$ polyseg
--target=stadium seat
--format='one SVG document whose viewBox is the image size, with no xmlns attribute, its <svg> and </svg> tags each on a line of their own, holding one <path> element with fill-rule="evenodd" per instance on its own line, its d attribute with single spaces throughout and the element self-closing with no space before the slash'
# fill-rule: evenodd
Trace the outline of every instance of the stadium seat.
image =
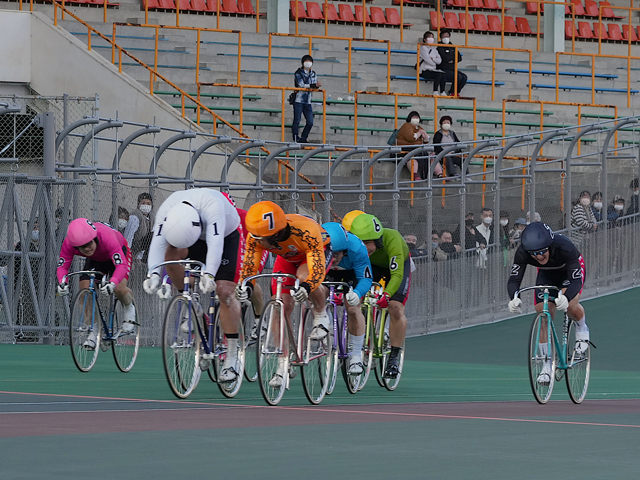
<svg viewBox="0 0 640 480">
<path fill-rule="evenodd" d="M 176 10 L 179 8 L 181 12 L 189 11 L 192 10 L 191 3 L 190 5 L 190 0 L 174 0 L 174 2 L 176 6 Z"/>
<path fill-rule="evenodd" d="M 469 8 L 478 9 L 484 9 L 484 5 L 482 0 L 469 0 Z"/>
<path fill-rule="evenodd" d="M 354 6 L 355 10 L 355 18 L 358 23 L 362 23 L 363 21 L 363 6 L 361 5 L 356 5 Z M 365 13 L 364 17 L 367 24 L 372 23 L 371 20 L 368 10 L 365 9 L 364 12 Z"/>
<path fill-rule="evenodd" d="M 251 2 L 251 0 L 238 0 L 238 12 L 247 15 L 256 15 L 256 13 Z"/>
<path fill-rule="evenodd" d="M 307 1 L 306 6 L 307 17 L 312 20 L 324 20 L 324 16 L 321 9 L 319 4 L 317 2 L 313 2 Z"/>
<path fill-rule="evenodd" d="M 609 40 L 609 37 L 605 25 L 597 22 L 594 22 L 593 27 L 594 36 L 596 39 L 601 38 L 601 40 Z M 600 32 L 600 34 L 597 33 Z"/>
<path fill-rule="evenodd" d="M 594 37 L 592 28 L 589 22 L 578 22 L 578 38 L 587 39 L 591 39 L 596 38 Z"/>
<path fill-rule="evenodd" d="M 238 14 L 239 12 L 237 4 L 235 0 L 222 0 L 222 3 L 221 10 L 223 13 L 234 14 Z"/>
<path fill-rule="evenodd" d="M 536 2 L 526 2 L 526 13 L 528 14 L 532 14 L 536 15 L 538 11 L 538 5 L 540 6 L 540 13 L 542 14 L 544 11 L 544 4 L 542 3 L 539 4 Z"/>
<path fill-rule="evenodd" d="M 471 31 L 475 31 L 476 29 L 475 25 L 471 16 L 472 15 L 464 12 L 459 13 L 459 18 L 460 28 L 464 30 L 467 26 L 467 21 L 468 23 L 468 30 Z"/>
<path fill-rule="evenodd" d="M 611 8 L 611 4 L 607 1 L 602 1 L 598 4 L 603 7 L 602 10 L 602 16 L 603 18 L 612 19 L 621 19 L 626 18 L 623 16 L 619 16 L 615 14 L 613 9 Z"/>
<path fill-rule="evenodd" d="M 488 15 L 487 18 L 489 29 L 490 32 L 501 33 L 502 29 L 501 20 L 497 15 Z"/>
<path fill-rule="evenodd" d="M 430 17 L 430 21 L 431 29 L 434 30 L 446 27 L 446 23 L 442 14 L 441 12 L 439 16 L 440 17 L 438 21 L 438 15 L 437 11 L 433 10 L 432 9 L 429 13 Z"/>
<path fill-rule="evenodd" d="M 524 17 L 516 17 L 516 26 L 519 33 L 526 35 L 534 35 L 534 34 L 531 29 L 528 20 Z"/>
<path fill-rule="evenodd" d="M 516 25 L 513 17 L 506 17 L 505 15 L 504 20 L 504 29 L 505 33 L 510 33 L 514 34 L 518 33 Z"/>
<path fill-rule="evenodd" d="M 373 24 L 382 25 L 386 25 L 387 23 L 386 16 L 385 18 L 384 11 L 379 7 L 375 7 L 371 6 L 370 9 L 371 21 Z"/>
<path fill-rule="evenodd" d="M 205 0 L 191 0 L 191 11 L 196 12 L 202 12 L 206 11 L 206 4 Z M 182 0 L 181 3 L 181 7 L 180 7 L 182 10 Z"/>
<path fill-rule="evenodd" d="M 400 27 L 400 16 L 398 10 L 392 7 L 387 7 L 389 8 L 385 8 L 387 23 L 389 25 Z M 412 25 L 404 23 L 404 27 L 409 27 Z"/>
<path fill-rule="evenodd" d="M 350 6 L 346 4 L 339 4 L 339 8 L 338 11 L 339 15 L 339 19 L 344 22 L 352 23 L 356 23 L 356 20 L 354 16 Z"/>
<path fill-rule="evenodd" d="M 629 25 L 625 24 L 622 27 L 623 40 L 627 42 L 629 41 Z M 636 42 L 638 41 L 638 37 L 636 36 L 636 32 L 633 26 L 631 29 L 631 42 Z"/>
<path fill-rule="evenodd" d="M 484 0 L 484 8 L 487 10 L 501 10 L 501 6 L 498 4 L 497 0 Z M 504 11 L 508 10 L 506 7 Z"/>
<path fill-rule="evenodd" d="M 464 9 L 466 6 L 466 0 L 452 0 L 448 5 L 449 7 L 460 8 Z"/>
<path fill-rule="evenodd" d="M 156 9 L 160 8 L 159 5 L 158 0 L 143 0 L 143 2 L 148 10 Z"/>
<path fill-rule="evenodd" d="M 570 20 L 565 20 L 565 38 L 570 39 L 574 37 L 577 37 L 577 32 L 575 26 L 575 24 Z"/>
<path fill-rule="evenodd" d="M 476 29 L 476 31 L 483 32 L 488 32 L 489 28 L 486 17 L 482 14 L 474 14 L 473 17 L 474 24 Z"/>
<path fill-rule="evenodd" d="M 585 16 L 585 10 L 582 4 L 581 0 L 571 0 L 572 5 L 573 3 L 573 8 L 575 12 L 575 16 Z"/>
<path fill-rule="evenodd" d="M 621 31 L 619 25 L 615 23 L 609 23 L 608 26 L 608 31 L 609 39 L 613 41 L 617 41 L 619 42 L 623 41 L 623 39 Z"/>
<path fill-rule="evenodd" d="M 445 23 L 447 28 L 455 30 L 460 30 L 461 26 L 455 13 L 451 12 L 445 12 L 444 15 Z"/>
<path fill-rule="evenodd" d="M 326 12 L 327 18 L 329 22 L 337 22 L 340 20 L 336 10 L 335 4 L 331 3 L 327 3 L 329 4 L 323 4 L 323 12 Z"/>
<path fill-rule="evenodd" d="M 305 8 L 302 2 L 301 1 L 297 1 L 297 13 L 296 10 L 296 2 L 295 0 L 291 0 L 290 3 L 290 18 L 295 20 L 297 14 L 298 19 L 303 19 L 307 18 L 307 16 Z"/>
<path fill-rule="evenodd" d="M 176 10 L 174 0 L 158 0 L 159 7 L 157 8 L 164 10 Z"/>
<path fill-rule="evenodd" d="M 599 8 L 597 4 L 594 0 L 586 0 L 585 3 L 585 13 L 587 17 L 598 18 L 599 16 Z"/>
</svg>

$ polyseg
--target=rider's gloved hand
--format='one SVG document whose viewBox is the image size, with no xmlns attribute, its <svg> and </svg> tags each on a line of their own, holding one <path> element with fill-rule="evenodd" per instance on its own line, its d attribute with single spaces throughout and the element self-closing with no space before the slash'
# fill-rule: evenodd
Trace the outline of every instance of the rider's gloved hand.
<svg viewBox="0 0 640 480">
<path fill-rule="evenodd" d="M 345 296 L 347 303 L 351 306 L 357 306 L 360 302 L 360 298 L 357 293 L 356 294 L 353 290 L 349 290 L 349 292 L 347 292 Z"/>
<path fill-rule="evenodd" d="M 310 292 L 310 287 L 307 282 L 302 282 L 296 289 L 292 290 L 291 294 L 296 303 L 300 304 L 307 300 L 309 296 Z"/>
<path fill-rule="evenodd" d="M 568 298 L 561 293 L 563 292 L 559 292 L 557 297 L 555 300 L 556 308 L 558 309 L 566 312 L 568 308 L 569 304 Z"/>
<path fill-rule="evenodd" d="M 378 298 L 376 304 L 379 308 L 387 308 L 389 304 L 390 298 L 390 296 L 388 292 L 384 292 L 381 297 Z"/>
<path fill-rule="evenodd" d="M 115 292 L 116 286 L 117 285 L 113 282 L 108 282 L 100 287 L 100 290 L 102 294 L 107 295 L 111 295 Z"/>
<path fill-rule="evenodd" d="M 159 274 L 154 272 L 151 276 L 144 280 L 143 284 L 143 288 L 146 293 L 151 295 L 151 294 L 155 293 L 159 286 L 161 281 Z"/>
<path fill-rule="evenodd" d="M 508 308 L 511 313 L 521 313 L 521 309 L 522 301 L 519 297 L 515 297 L 510 301 L 508 303 Z"/>
<path fill-rule="evenodd" d="M 65 282 L 61 282 L 57 287 L 57 292 L 58 296 L 64 296 L 69 295 L 70 292 L 68 284 Z"/>
<path fill-rule="evenodd" d="M 199 286 L 202 293 L 205 294 L 211 293 L 216 287 L 216 285 L 213 274 L 208 273 L 204 273 L 200 278 Z"/>
<path fill-rule="evenodd" d="M 248 301 L 252 294 L 253 290 L 253 286 L 251 282 L 247 282 L 244 287 L 239 283 L 235 288 L 235 295 L 238 301 L 243 302 Z"/>
</svg>

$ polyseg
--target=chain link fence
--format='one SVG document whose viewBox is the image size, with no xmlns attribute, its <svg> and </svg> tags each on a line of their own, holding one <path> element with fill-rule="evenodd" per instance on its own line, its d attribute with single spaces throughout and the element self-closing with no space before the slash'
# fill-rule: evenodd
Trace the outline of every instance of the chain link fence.
<svg viewBox="0 0 640 480">
<path fill-rule="evenodd" d="M 525 146 L 506 152 L 498 142 L 464 162 L 468 167 L 458 179 L 410 182 L 406 168 L 399 169 L 400 155 L 382 152 L 378 162 L 368 163 L 381 149 L 368 148 L 349 151 L 348 159 L 338 165 L 335 160 L 346 151 L 325 150 L 302 165 L 303 155 L 278 155 L 257 183 L 255 178 L 268 154 L 259 150 L 239 152 L 246 141 L 104 119 L 95 117 L 97 100 L 23 98 L 13 97 L 0 100 L 9 105 L 20 105 L 20 112 L 0 115 L 0 193 L 3 199 L 0 221 L 0 342 L 68 342 L 69 298 L 55 297 L 55 267 L 69 220 L 82 216 L 118 227 L 118 220 L 135 211 L 140 193 L 152 195 L 154 212 L 175 189 L 209 187 L 232 191 L 240 207 L 247 208 L 259 200 L 274 200 L 288 213 L 306 214 L 319 222 L 337 221 L 354 208 L 375 214 L 386 227 L 395 227 L 403 234 L 416 234 L 420 250 L 416 252 L 407 312 L 409 335 L 419 335 L 508 319 L 506 284 L 520 229 L 530 220 L 540 219 L 575 239 L 587 260 L 585 298 L 634 286 L 640 259 L 638 201 L 631 188 L 639 172 L 637 134 L 627 131 L 628 145 L 616 148 L 584 149 L 581 154 L 545 144 L 545 152 L 561 151 L 561 155 L 532 156 L 537 139 L 523 139 Z M 143 255 L 136 251 L 129 281 L 142 323 L 142 345 L 157 345 L 161 337 L 164 304 L 155 296 L 145 295 L 141 287 L 146 271 Z M 56 176 L 43 177 L 43 162 L 47 152 L 37 114 L 47 111 L 54 112 L 57 134 L 76 121 L 91 121 L 57 138 L 59 148 L 55 151 Z M 572 225 L 572 212 L 582 191 L 601 192 L 602 204 L 596 226 L 583 231 Z M 487 226 L 481 218 L 491 211 L 490 238 L 477 237 Z M 622 218 L 611 216 L 622 199 L 625 203 Z M 226 143 L 209 151 L 207 145 L 220 139 Z M 525 283 L 532 284 L 536 272 L 528 271 Z M 284 166 L 285 161 L 305 177 L 299 177 Z M 84 260 L 77 258 L 72 268 L 81 269 Z M 270 152 L 284 145 L 267 143 Z M 602 129 L 602 135 L 617 124 L 612 122 Z"/>
</svg>

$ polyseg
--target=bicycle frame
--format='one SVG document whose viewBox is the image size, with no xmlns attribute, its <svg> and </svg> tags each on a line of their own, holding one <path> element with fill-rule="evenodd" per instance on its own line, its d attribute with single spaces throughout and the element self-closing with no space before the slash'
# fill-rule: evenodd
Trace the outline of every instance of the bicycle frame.
<svg viewBox="0 0 640 480">
<path fill-rule="evenodd" d="M 346 306 L 343 311 L 342 318 L 342 322 L 338 324 L 337 306 L 339 306 L 336 302 L 336 287 L 345 287 L 350 289 L 349 284 L 342 282 L 323 282 L 323 285 L 329 288 L 328 302 L 333 306 L 333 329 L 334 333 L 333 348 L 338 350 L 338 359 L 345 359 L 349 357 L 346 342 L 347 335 L 348 317 Z M 343 296 L 343 306 L 345 301 Z"/>
<path fill-rule="evenodd" d="M 97 275 L 103 283 L 108 280 L 107 276 L 101 272 L 93 270 L 89 271 L 79 271 L 68 273 L 62 280 L 63 283 L 68 283 L 69 277 L 86 274 L 90 276 L 88 289 L 90 290 L 92 297 L 92 304 L 91 323 L 90 327 L 92 330 L 97 322 L 95 317 L 96 309 L 97 309 L 102 325 L 105 336 L 104 336 L 103 340 L 107 341 L 116 340 L 117 337 L 113 331 L 113 320 L 115 312 L 115 303 L 117 300 L 110 304 L 109 311 L 109 317 L 107 322 L 100 306 L 98 299 L 98 294 L 95 285 Z"/>
<path fill-rule="evenodd" d="M 303 347 L 304 325 L 298 325 L 297 340 L 291 320 L 291 318 L 287 318 L 285 314 L 285 305 L 282 296 L 282 289 L 285 278 L 295 279 L 295 288 L 299 288 L 299 280 L 295 275 L 279 273 L 274 273 L 270 274 L 260 274 L 248 277 L 243 280 L 242 287 L 246 287 L 247 282 L 257 278 L 276 278 L 277 283 L 275 296 L 273 300 L 280 306 L 280 317 L 277 328 L 279 328 L 278 337 L 279 341 L 278 350 L 281 352 L 285 352 L 284 343 L 285 334 L 293 346 L 294 358 L 290 360 L 290 365 L 295 366 L 300 366 L 307 365 L 309 361 L 324 355 L 320 354 L 314 357 L 309 356 L 310 349 L 307 347 L 307 357 L 303 359 Z M 269 322 L 267 335 L 271 335 L 272 322 Z M 303 304 L 300 308 L 305 308 Z M 305 316 L 301 315 L 302 319 Z"/>
<path fill-rule="evenodd" d="M 381 309 L 381 319 L 379 327 L 379 332 L 375 332 L 375 318 L 378 307 L 371 303 L 371 299 L 377 299 L 380 295 L 379 291 L 382 289 L 382 285 L 376 282 L 373 282 L 372 286 L 365 296 L 364 303 L 367 308 L 366 326 L 365 333 L 367 335 L 372 334 L 374 347 L 373 356 L 374 359 L 381 359 L 384 355 L 383 349 L 384 343 L 384 335 L 386 320 L 386 309 Z M 367 343 L 365 337 L 365 344 Z"/>
</svg>

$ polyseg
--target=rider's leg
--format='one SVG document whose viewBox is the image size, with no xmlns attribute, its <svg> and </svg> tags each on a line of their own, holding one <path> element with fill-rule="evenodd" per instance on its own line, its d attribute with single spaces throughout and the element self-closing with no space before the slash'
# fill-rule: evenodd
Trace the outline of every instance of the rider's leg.
<svg viewBox="0 0 640 480">
<path fill-rule="evenodd" d="M 404 342 L 406 333 L 407 319 L 405 315 L 405 307 L 400 301 L 391 300 L 389 303 L 388 310 L 390 322 L 389 334 L 390 333 L 391 346 L 401 348 Z"/>
<path fill-rule="evenodd" d="M 136 319 L 136 313 L 133 301 L 133 295 L 131 289 L 127 286 L 128 280 L 124 278 L 116 287 L 115 294 L 118 299 L 124 306 L 124 322 L 122 326 L 122 331 L 125 333 L 130 333 L 134 331 L 134 326 Z"/>
<path fill-rule="evenodd" d="M 320 285 L 308 295 L 313 306 L 312 311 L 314 317 L 313 324 L 312 338 L 320 339 L 325 337 L 329 330 L 330 321 L 326 311 L 326 301 L 328 293 L 328 289 L 324 286 Z M 296 274 L 297 278 L 304 282 L 308 278 L 309 274 L 308 264 L 304 263 L 298 267 Z"/>
<path fill-rule="evenodd" d="M 262 314 L 264 307 L 264 302 L 263 291 L 260 285 L 256 282 L 254 286 L 251 298 L 250 298 L 256 317 L 258 317 Z"/>
<path fill-rule="evenodd" d="M 569 318 L 575 322 L 575 333 L 576 343 L 574 347 L 578 353 L 584 353 L 588 348 L 588 343 L 590 339 L 589 329 L 586 323 L 586 317 L 584 309 L 579 302 L 580 294 L 578 293 L 575 297 L 570 300 L 567 311 Z"/>
<path fill-rule="evenodd" d="M 360 304 L 354 306 L 350 305 L 347 305 L 347 313 L 348 329 L 351 336 L 351 350 L 349 353 L 349 373 L 357 375 L 363 372 L 362 353 L 362 347 L 364 342 L 365 332 L 365 321 Z"/>
</svg>

